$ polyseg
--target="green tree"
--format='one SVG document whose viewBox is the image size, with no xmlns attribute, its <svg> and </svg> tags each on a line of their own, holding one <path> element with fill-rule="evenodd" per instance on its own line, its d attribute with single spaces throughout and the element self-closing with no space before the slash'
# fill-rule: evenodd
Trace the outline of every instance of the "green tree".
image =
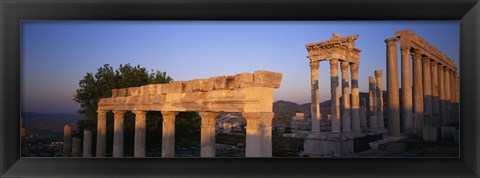
<svg viewBox="0 0 480 178">
<path fill-rule="evenodd" d="M 78 112 L 84 115 L 86 119 L 82 120 L 77 123 L 78 129 L 78 136 L 83 137 L 83 130 L 87 129 L 92 130 L 95 134 L 97 122 L 97 104 L 100 98 L 104 98 L 111 97 L 111 93 L 112 89 L 119 88 L 135 87 L 143 85 L 152 84 L 170 83 L 174 80 L 164 72 L 158 71 L 149 73 L 145 68 L 139 65 L 135 66 L 131 66 L 130 64 L 120 65 L 119 68 L 114 70 L 109 64 L 104 64 L 102 67 L 98 68 L 96 74 L 88 73 L 80 80 L 79 85 L 73 100 L 79 103 L 81 108 Z M 128 111 L 125 115 L 125 153 L 131 152 L 129 144 L 134 142 L 127 135 L 134 135 L 128 132 L 134 132 L 134 114 Z M 159 112 L 154 112 L 147 115 L 147 132 L 153 132 L 158 133 L 158 125 L 161 115 Z M 109 113 L 107 115 L 107 144 L 110 144 L 112 135 L 113 125 L 113 114 Z M 106 152 L 110 151 L 108 146 Z"/>
</svg>

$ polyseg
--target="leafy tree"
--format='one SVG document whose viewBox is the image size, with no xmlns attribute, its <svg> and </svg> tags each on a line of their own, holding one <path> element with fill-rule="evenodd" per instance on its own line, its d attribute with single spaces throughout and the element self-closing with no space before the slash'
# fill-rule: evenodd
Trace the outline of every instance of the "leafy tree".
<svg viewBox="0 0 480 178">
<path fill-rule="evenodd" d="M 81 108 L 78 112 L 84 115 L 86 119 L 78 122 L 77 124 L 79 132 L 77 134 L 79 137 L 83 136 L 83 130 L 90 129 L 94 133 L 96 132 L 97 118 L 97 104 L 100 98 L 104 98 L 111 97 L 111 90 L 117 88 L 137 87 L 142 85 L 153 84 L 169 83 L 174 80 L 164 72 L 157 71 L 149 73 L 145 68 L 139 65 L 135 66 L 131 66 L 130 64 L 120 65 L 119 68 L 114 70 L 109 64 L 104 64 L 102 67 L 98 68 L 96 74 L 88 73 L 80 80 L 79 85 L 73 100 L 79 103 Z M 134 114 L 128 111 L 125 115 L 125 153 L 133 152 L 130 147 L 133 147 L 133 143 L 132 138 L 127 135 L 133 135 L 134 129 Z M 152 112 L 147 115 L 147 132 L 153 132 L 158 133 L 161 128 L 159 122 L 161 118 L 161 112 Z M 110 144 L 113 131 L 113 114 L 107 112 L 107 144 Z M 107 153 L 112 149 L 107 146 Z"/>
</svg>

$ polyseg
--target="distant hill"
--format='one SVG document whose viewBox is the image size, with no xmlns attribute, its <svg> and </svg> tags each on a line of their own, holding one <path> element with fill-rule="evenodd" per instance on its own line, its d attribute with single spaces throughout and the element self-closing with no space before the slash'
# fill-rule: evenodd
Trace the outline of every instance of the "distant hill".
<svg viewBox="0 0 480 178">
<path fill-rule="evenodd" d="M 24 126 L 28 132 L 32 133 L 33 132 L 37 132 L 42 130 L 44 131 L 48 130 L 54 132 L 63 132 L 63 127 L 67 124 L 75 128 L 78 120 L 84 119 L 83 115 L 77 114 L 55 113 L 40 113 L 26 112 L 22 112 L 20 117 L 23 117 L 24 122 Z"/>
</svg>

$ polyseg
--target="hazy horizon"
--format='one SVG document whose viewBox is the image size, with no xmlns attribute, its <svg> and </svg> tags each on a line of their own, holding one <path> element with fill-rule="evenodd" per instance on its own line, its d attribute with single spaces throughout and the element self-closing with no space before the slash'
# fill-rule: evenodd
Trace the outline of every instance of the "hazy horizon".
<svg viewBox="0 0 480 178">
<path fill-rule="evenodd" d="M 232 75 L 245 72 L 252 73 L 256 70 L 266 70 L 283 73 L 283 78 L 280 88 L 275 90 L 275 101 L 283 100 L 301 104 L 310 103 L 310 69 L 305 44 L 328 40 L 334 32 L 343 36 L 359 34 L 356 45 L 360 50 L 359 80 L 360 92 L 368 92 L 368 76 L 373 76 L 373 70 L 383 70 L 383 84 L 386 91 L 386 47 L 384 39 L 393 37 L 395 32 L 406 29 L 412 30 L 452 59 L 459 69 L 459 21 L 302 21 L 298 22 L 266 21 L 148 21 L 22 21 L 21 32 L 21 112 L 77 114 L 80 105 L 73 100 L 79 81 L 88 73 L 94 73 L 105 64 L 109 64 L 115 69 L 121 64 L 139 65 L 149 70 L 165 72 L 175 80 L 180 81 L 217 76 Z M 330 99 L 330 71 L 328 62 L 320 62 L 319 75 L 320 98 L 322 102 Z M 398 58 L 400 68 L 400 51 Z"/>
</svg>

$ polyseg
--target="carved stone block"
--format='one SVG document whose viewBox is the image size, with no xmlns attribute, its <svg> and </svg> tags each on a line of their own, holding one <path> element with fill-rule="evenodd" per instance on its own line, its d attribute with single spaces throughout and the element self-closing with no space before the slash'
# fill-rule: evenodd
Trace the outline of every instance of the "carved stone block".
<svg viewBox="0 0 480 178">
<path fill-rule="evenodd" d="M 281 73 L 271 72 L 263 70 L 258 70 L 254 72 L 254 86 L 257 87 L 262 87 L 279 88 L 281 83 L 282 75 Z"/>
</svg>

